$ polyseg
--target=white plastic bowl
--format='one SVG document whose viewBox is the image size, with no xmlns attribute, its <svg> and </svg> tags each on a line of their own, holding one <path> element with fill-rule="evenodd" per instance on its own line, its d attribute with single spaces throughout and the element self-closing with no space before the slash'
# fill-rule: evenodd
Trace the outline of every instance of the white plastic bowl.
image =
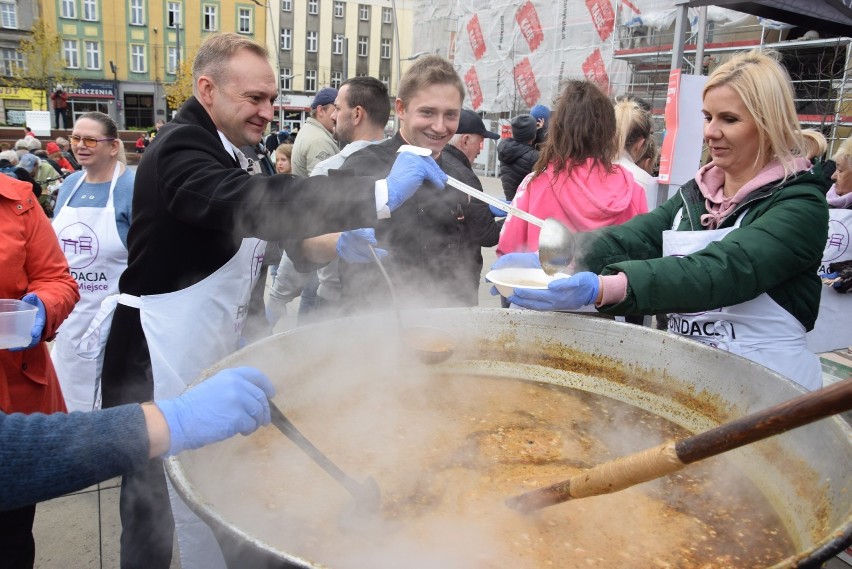
<svg viewBox="0 0 852 569">
<path fill-rule="evenodd" d="M 529 289 L 542 290 L 547 289 L 549 282 L 556 279 L 563 278 L 570 276 L 561 272 L 554 275 L 547 275 L 542 268 L 504 268 L 490 271 L 486 274 L 485 279 L 494 284 L 501 296 L 508 297 L 513 294 L 513 289 Z"/>
<path fill-rule="evenodd" d="M 18 300 L 10 299 L 0 299 L 0 349 L 23 347 L 29 345 L 31 341 L 30 333 L 35 321 L 37 310 L 35 306 Z"/>
</svg>

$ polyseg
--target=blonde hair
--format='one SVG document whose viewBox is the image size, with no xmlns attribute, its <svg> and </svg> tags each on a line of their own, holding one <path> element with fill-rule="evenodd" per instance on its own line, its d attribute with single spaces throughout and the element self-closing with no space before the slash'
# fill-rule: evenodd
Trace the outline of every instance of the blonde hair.
<svg viewBox="0 0 852 569">
<path fill-rule="evenodd" d="M 421 90 L 431 85 L 451 85 L 459 91 L 461 102 L 465 97 L 465 86 L 451 62 L 437 55 L 427 55 L 418 58 L 403 76 L 399 84 L 397 97 L 402 101 L 404 107 L 407 107 L 408 102 Z"/>
<path fill-rule="evenodd" d="M 275 150 L 275 159 L 278 159 L 279 154 L 286 156 L 289 161 L 292 154 L 293 144 L 287 143 L 281 143 Z"/>
<path fill-rule="evenodd" d="M 843 141 L 835 153 L 832 158 L 837 163 L 843 163 L 848 168 L 852 168 L 852 136 L 851 136 Z"/>
<path fill-rule="evenodd" d="M 753 51 L 738 53 L 714 70 L 710 75 L 702 93 L 704 98 L 711 89 L 727 85 L 738 94 L 755 121 L 758 131 L 759 150 L 754 165 L 764 165 L 774 159 L 778 160 L 784 168 L 786 178 L 795 173 L 795 157 L 806 155 L 807 149 L 801 133 L 800 125 L 794 104 L 794 95 L 789 75 L 779 62 L 780 56 L 776 51 Z"/>
<path fill-rule="evenodd" d="M 642 149 L 642 155 L 646 152 L 653 126 L 651 114 L 635 101 L 624 98 L 617 101 L 614 106 L 616 125 L 616 155 L 613 160 L 617 160 L 621 152 L 630 148 L 640 139 L 645 139 L 645 145 Z"/>
<path fill-rule="evenodd" d="M 822 133 L 812 129 L 803 129 L 801 133 L 804 143 L 804 157 L 812 161 L 815 158 L 823 155 L 826 151 L 828 146 L 827 141 Z"/>
</svg>

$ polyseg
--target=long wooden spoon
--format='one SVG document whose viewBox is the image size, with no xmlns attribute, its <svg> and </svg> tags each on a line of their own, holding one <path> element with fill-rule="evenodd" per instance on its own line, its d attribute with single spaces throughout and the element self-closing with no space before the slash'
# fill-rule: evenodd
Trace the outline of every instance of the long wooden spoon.
<svg viewBox="0 0 852 569">
<path fill-rule="evenodd" d="M 512 508 L 527 513 L 569 500 L 611 493 L 676 472 L 689 464 L 787 431 L 826 417 L 852 409 L 852 377 L 827 387 L 799 396 L 769 408 L 721 425 L 712 429 L 678 441 L 670 442 L 598 465 L 563 481 L 510 498 L 505 503 Z"/>
</svg>

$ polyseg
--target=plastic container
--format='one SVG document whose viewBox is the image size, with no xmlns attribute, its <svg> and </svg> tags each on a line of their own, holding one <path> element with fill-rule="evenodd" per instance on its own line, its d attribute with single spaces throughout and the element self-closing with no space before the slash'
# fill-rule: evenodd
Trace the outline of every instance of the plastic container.
<svg viewBox="0 0 852 569">
<path fill-rule="evenodd" d="M 29 345 L 31 341 L 31 330 L 35 322 L 37 307 L 19 300 L 9 299 L 0 299 L 0 349 L 23 347 Z"/>
</svg>

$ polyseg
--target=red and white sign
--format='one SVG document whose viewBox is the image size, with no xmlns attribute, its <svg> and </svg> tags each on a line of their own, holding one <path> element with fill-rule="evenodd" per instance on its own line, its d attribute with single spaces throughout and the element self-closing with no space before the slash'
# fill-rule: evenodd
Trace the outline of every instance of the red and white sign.
<svg viewBox="0 0 852 569">
<path fill-rule="evenodd" d="M 474 110 L 478 109 L 481 105 L 483 101 L 483 96 L 478 76 L 475 67 L 471 66 L 464 77 L 466 88 L 471 101 L 472 106 Z"/>
<path fill-rule="evenodd" d="M 592 18 L 592 22 L 601 40 L 606 41 L 613 32 L 615 20 L 615 14 L 609 0 L 586 0 L 586 5 Z"/>
<path fill-rule="evenodd" d="M 468 21 L 467 28 L 468 36 L 473 54 L 476 60 L 480 60 L 486 51 L 486 46 L 480 23 L 478 14 L 476 14 Z"/>
<path fill-rule="evenodd" d="M 514 67 L 514 78 L 519 93 L 529 108 L 537 104 L 541 97 L 541 93 L 537 85 L 534 72 L 529 59 L 525 57 Z"/>
<path fill-rule="evenodd" d="M 600 49 L 595 49 L 583 63 L 582 68 L 585 77 L 590 81 L 595 83 L 600 86 L 603 91 L 608 94 L 610 90 L 610 83 L 606 68 Z"/>
<path fill-rule="evenodd" d="M 516 14 L 516 20 L 519 26 L 520 31 L 527 43 L 531 52 L 536 51 L 544 39 L 541 23 L 537 12 L 531 1 L 527 0 L 521 7 Z"/>
</svg>

